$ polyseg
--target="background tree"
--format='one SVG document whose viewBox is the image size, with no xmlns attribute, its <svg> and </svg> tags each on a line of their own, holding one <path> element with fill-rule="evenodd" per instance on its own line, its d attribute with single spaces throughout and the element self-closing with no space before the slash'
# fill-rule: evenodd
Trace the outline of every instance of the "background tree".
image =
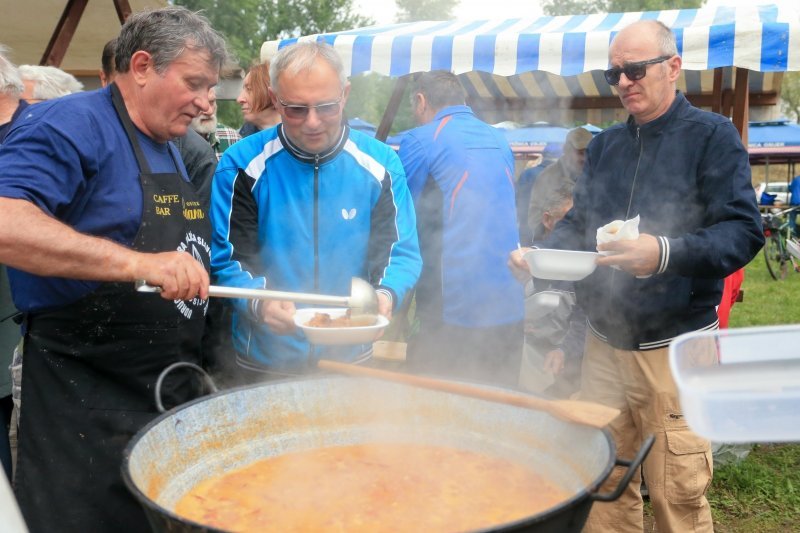
<svg viewBox="0 0 800 533">
<path fill-rule="evenodd" d="M 800 72 L 785 72 L 783 79 L 781 93 L 781 106 L 782 110 L 788 117 L 793 119 L 800 125 Z"/>
<path fill-rule="evenodd" d="M 348 117 L 358 117 L 376 125 L 380 123 L 387 106 L 395 85 L 396 79 L 376 74 L 364 74 L 351 78 L 351 92 L 346 111 Z M 396 0 L 397 11 L 396 22 L 407 22 L 423 20 L 448 20 L 454 18 L 453 13 L 460 0 Z M 391 129 L 392 134 L 412 128 L 416 125 L 410 108 L 407 88 L 405 97 L 401 103 Z"/>
<path fill-rule="evenodd" d="M 372 20 L 354 12 L 354 0 L 174 0 L 174 4 L 184 6 L 193 11 L 202 10 L 209 19 L 213 27 L 224 35 L 231 50 L 235 55 L 239 66 L 246 68 L 260 59 L 260 47 L 266 41 L 309 34 L 339 31 L 372 24 Z M 219 100 L 218 119 L 228 125 L 238 127 L 242 122 L 240 108 L 235 102 Z"/>
<path fill-rule="evenodd" d="M 562 15 L 587 14 L 597 13 L 620 12 L 652 11 L 668 9 L 685 9 L 702 7 L 706 0 L 543 0 L 542 7 L 545 14 L 553 16 Z"/>
<path fill-rule="evenodd" d="M 396 0 L 397 11 L 396 22 L 408 22 L 424 20 L 449 20 L 453 18 L 452 12 L 459 2 L 458 0 Z"/>
</svg>

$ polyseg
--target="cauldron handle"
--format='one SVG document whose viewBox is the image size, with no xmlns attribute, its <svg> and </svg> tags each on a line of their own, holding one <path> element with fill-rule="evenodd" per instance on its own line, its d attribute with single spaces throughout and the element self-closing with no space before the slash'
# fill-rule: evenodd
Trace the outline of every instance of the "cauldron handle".
<svg viewBox="0 0 800 533">
<path fill-rule="evenodd" d="M 616 458 L 615 463 L 616 466 L 626 466 L 628 468 L 615 489 L 609 493 L 595 493 L 591 494 L 591 500 L 598 501 L 608 502 L 617 500 L 621 495 L 641 465 L 641 464 L 654 444 L 655 436 L 651 434 L 645 440 L 636 455 L 632 460 L 627 460 Z"/>
<path fill-rule="evenodd" d="M 155 388 L 155 403 L 157 408 L 160 413 L 164 413 L 168 410 L 163 405 L 161 394 L 161 390 L 164 378 L 171 372 L 178 368 L 190 368 L 201 374 L 204 382 L 211 393 L 217 392 L 218 390 L 213 380 L 202 368 L 195 364 L 187 362 L 176 362 L 165 368 L 158 377 Z"/>
</svg>

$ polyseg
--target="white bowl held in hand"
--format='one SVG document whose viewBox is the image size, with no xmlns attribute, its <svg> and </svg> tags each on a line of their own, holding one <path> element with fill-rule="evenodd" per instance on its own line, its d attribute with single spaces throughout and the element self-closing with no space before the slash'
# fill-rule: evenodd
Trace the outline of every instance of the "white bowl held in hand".
<svg viewBox="0 0 800 533">
<path fill-rule="evenodd" d="M 347 310 L 343 308 L 306 308 L 297 310 L 294 317 L 295 325 L 303 331 L 307 339 L 311 344 L 326 345 L 346 345 L 371 343 L 377 339 L 389 323 L 388 319 L 382 315 L 376 315 L 376 323 L 369 326 L 335 327 L 318 327 L 308 326 L 307 323 L 314 317 L 315 313 L 326 313 L 333 319 L 344 316 Z"/>
<path fill-rule="evenodd" d="M 596 252 L 550 249 L 534 249 L 524 253 L 523 258 L 528 264 L 531 274 L 536 278 L 552 280 L 576 281 L 583 279 L 594 271 L 596 267 L 596 259 L 601 255 Z"/>
</svg>

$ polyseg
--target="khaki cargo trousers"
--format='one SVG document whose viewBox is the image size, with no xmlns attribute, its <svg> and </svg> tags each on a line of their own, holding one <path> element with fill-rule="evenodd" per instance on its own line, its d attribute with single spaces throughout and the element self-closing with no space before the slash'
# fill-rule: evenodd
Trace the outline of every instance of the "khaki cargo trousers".
<svg viewBox="0 0 800 533">
<path fill-rule="evenodd" d="M 685 423 L 678 399 L 676 387 L 669 368 L 667 348 L 642 352 L 617 350 L 590 333 L 587 332 L 580 399 L 600 403 L 620 409 L 621 413 L 609 427 L 617 447 L 617 458 L 632 459 L 646 436 L 651 433 L 657 438 L 643 465 L 644 475 L 655 517 L 656 531 L 680 533 L 713 531 L 710 507 L 705 495 L 711 482 L 713 466 L 710 443 L 692 432 Z M 595 502 L 583 532 L 620 532 L 643 533 L 643 501 L 640 493 L 641 475 L 637 473 L 617 502 Z M 617 466 L 600 491 L 606 492 L 617 486 L 625 469 Z"/>
</svg>

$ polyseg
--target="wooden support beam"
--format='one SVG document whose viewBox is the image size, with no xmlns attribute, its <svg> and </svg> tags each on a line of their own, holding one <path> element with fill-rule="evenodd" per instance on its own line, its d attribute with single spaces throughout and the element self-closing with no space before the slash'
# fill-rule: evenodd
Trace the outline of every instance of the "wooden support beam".
<svg viewBox="0 0 800 533">
<path fill-rule="evenodd" d="M 748 138 L 749 102 L 749 88 L 748 84 L 749 78 L 749 69 L 736 68 L 735 84 L 734 103 L 732 117 L 733 124 L 739 132 L 744 146 L 747 146 Z"/>
<path fill-rule="evenodd" d="M 62 62 L 88 1 L 89 0 L 68 0 L 63 12 L 40 62 L 41 65 L 47 65 L 59 67 Z"/>
<path fill-rule="evenodd" d="M 711 111 L 720 114 L 722 113 L 722 93 L 723 71 L 722 67 L 714 68 L 713 81 L 712 98 Z"/>
<path fill-rule="evenodd" d="M 550 99 L 542 98 L 531 99 L 509 98 L 502 99 L 476 98 L 471 99 L 470 105 L 479 110 L 504 109 L 512 110 L 533 109 L 615 109 L 623 107 L 618 97 L 604 97 L 554 98 Z M 749 94 L 749 104 L 756 106 L 776 105 L 779 99 L 776 92 Z M 715 99 L 713 94 L 686 94 L 686 98 L 694 105 L 700 107 L 713 107 Z M 730 117 L 730 109 L 733 104 L 735 93 L 729 89 L 722 91 L 721 108 L 722 113 Z"/>
<path fill-rule="evenodd" d="M 125 22 L 132 12 L 129 1 L 127 0 L 113 0 L 114 6 L 121 25 Z"/>
<path fill-rule="evenodd" d="M 387 137 L 402 100 L 405 90 L 410 80 L 411 75 L 406 75 L 397 79 L 394 89 L 380 123 L 376 131 L 375 138 L 381 141 L 385 141 Z"/>
</svg>

